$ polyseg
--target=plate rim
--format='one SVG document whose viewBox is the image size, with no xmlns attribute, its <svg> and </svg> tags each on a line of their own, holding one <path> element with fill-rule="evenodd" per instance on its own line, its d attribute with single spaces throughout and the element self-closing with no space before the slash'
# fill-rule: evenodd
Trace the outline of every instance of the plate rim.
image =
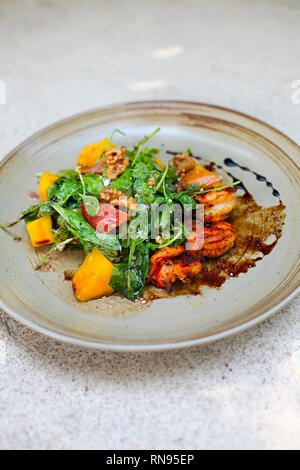
<svg viewBox="0 0 300 470">
<path fill-rule="evenodd" d="M 263 314 L 242 324 L 219 333 L 201 338 L 198 338 L 190 340 L 166 343 L 162 344 L 136 345 L 124 344 L 126 345 L 117 344 L 103 343 L 78 339 L 71 336 L 58 333 L 40 326 L 24 318 L 15 312 L 0 299 L 0 306 L 4 312 L 8 314 L 25 326 L 34 331 L 61 342 L 71 344 L 80 347 L 89 348 L 87 349 L 124 353 L 157 352 L 178 349 L 183 349 L 203 345 L 225 339 L 231 336 L 235 336 L 253 327 L 271 317 L 293 299 L 300 291 L 299 285 L 291 294 L 278 304 Z"/>
<path fill-rule="evenodd" d="M 242 332 L 264 321 L 272 316 L 292 300 L 300 291 L 300 283 L 289 295 L 276 305 L 269 309 L 264 313 L 253 319 L 224 331 L 200 338 L 175 342 L 169 342 L 161 344 L 118 344 L 98 342 L 79 339 L 65 334 L 58 333 L 48 328 L 43 327 L 33 322 L 22 317 L 11 308 L 0 298 L 0 308 L 22 324 L 31 329 L 46 336 L 59 341 L 78 346 L 105 351 L 118 352 L 152 352 L 186 348 L 206 344 L 232 336 Z M 126 107 L 141 107 L 145 106 L 158 108 L 165 107 L 187 106 L 206 107 L 226 112 L 237 115 L 257 123 L 274 132 L 284 139 L 290 144 L 300 153 L 300 146 L 293 140 L 281 131 L 275 127 L 270 125 L 264 121 L 237 110 L 208 103 L 180 100 L 141 100 L 114 104 L 109 106 L 97 107 L 90 109 L 68 116 L 49 125 L 32 134 L 15 147 L 2 158 L 0 162 L 0 172 L 4 166 L 20 149 L 29 144 L 37 138 L 54 129 L 70 121 L 99 112 L 112 111 Z M 294 163 L 300 171 L 300 166 L 297 161 L 289 155 L 285 155 Z"/>
</svg>

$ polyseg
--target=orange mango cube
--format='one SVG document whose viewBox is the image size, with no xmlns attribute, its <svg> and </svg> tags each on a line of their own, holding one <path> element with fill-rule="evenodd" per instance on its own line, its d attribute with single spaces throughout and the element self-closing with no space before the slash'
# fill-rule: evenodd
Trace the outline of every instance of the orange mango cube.
<svg viewBox="0 0 300 470">
<path fill-rule="evenodd" d="M 94 143 L 84 146 L 79 156 L 78 157 L 77 164 L 81 166 L 91 166 L 97 161 L 104 151 L 107 144 L 108 144 L 109 140 L 110 139 L 106 138 L 98 143 Z M 106 151 L 110 151 L 116 147 L 111 143 L 110 142 L 106 150 Z"/>
<path fill-rule="evenodd" d="M 55 241 L 55 237 L 52 231 L 52 220 L 50 215 L 45 215 L 45 216 L 30 222 L 26 225 L 27 230 L 30 236 L 31 242 L 34 247 L 38 247 L 54 243 Z"/>
<path fill-rule="evenodd" d="M 43 202 L 47 201 L 47 191 L 50 186 L 59 178 L 59 176 L 46 172 L 44 172 L 41 177 L 39 184 L 39 192 L 41 199 Z"/>
<path fill-rule="evenodd" d="M 73 278 L 72 285 L 74 294 L 78 301 L 86 301 L 99 298 L 104 296 L 108 296 L 114 292 L 113 288 L 109 286 L 109 283 L 113 269 L 113 265 L 97 248 L 93 248 L 81 265 L 80 265 Z"/>
</svg>

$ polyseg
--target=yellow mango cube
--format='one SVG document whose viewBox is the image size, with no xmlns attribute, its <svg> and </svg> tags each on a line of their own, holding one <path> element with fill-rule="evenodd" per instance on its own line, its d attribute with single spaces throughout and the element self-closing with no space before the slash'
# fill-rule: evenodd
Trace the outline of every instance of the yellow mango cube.
<svg viewBox="0 0 300 470">
<path fill-rule="evenodd" d="M 56 175 L 50 173 L 44 172 L 41 177 L 39 184 L 39 192 L 41 199 L 43 202 L 47 201 L 47 191 L 50 186 L 60 177 Z"/>
<path fill-rule="evenodd" d="M 108 296 L 114 292 L 113 288 L 109 286 L 109 283 L 114 265 L 96 248 L 94 248 L 85 259 L 76 272 L 73 278 L 72 285 L 74 294 L 78 301 L 87 301 L 93 299 L 99 298 L 104 296 Z"/>
<path fill-rule="evenodd" d="M 52 231 L 52 220 L 50 215 L 46 215 L 42 217 L 31 222 L 27 223 L 26 227 L 31 239 L 32 244 L 34 247 L 38 247 L 54 243 L 55 241 L 55 237 Z"/>
<path fill-rule="evenodd" d="M 94 143 L 84 146 L 78 158 L 77 163 L 78 165 L 83 166 L 92 166 L 98 159 L 102 154 L 104 152 L 105 148 L 109 141 L 109 140 L 110 139 L 106 138 L 98 143 Z M 115 148 L 115 147 L 111 142 L 107 147 L 106 151 L 109 151 Z"/>
</svg>

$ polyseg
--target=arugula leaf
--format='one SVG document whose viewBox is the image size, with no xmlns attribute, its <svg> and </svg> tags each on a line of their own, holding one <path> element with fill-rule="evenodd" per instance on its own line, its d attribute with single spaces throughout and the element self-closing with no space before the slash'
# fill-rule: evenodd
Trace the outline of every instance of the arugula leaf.
<svg viewBox="0 0 300 470">
<path fill-rule="evenodd" d="M 84 206 L 86 211 L 88 214 L 89 215 L 93 217 L 96 216 L 99 210 L 99 202 L 97 198 L 93 196 L 82 196 L 84 202 Z"/>
<path fill-rule="evenodd" d="M 128 192 L 132 186 L 133 184 L 133 180 L 132 173 L 130 168 L 127 168 L 124 173 L 117 178 L 113 181 L 111 182 L 110 187 L 113 188 L 117 189 L 123 192 Z"/>
<path fill-rule="evenodd" d="M 135 180 L 133 188 L 134 197 L 137 201 L 142 203 L 144 204 L 148 204 L 152 203 L 155 199 L 155 194 L 153 189 L 148 184 L 148 182 L 141 178 L 139 178 Z"/>
<path fill-rule="evenodd" d="M 40 204 L 30 206 L 30 207 L 22 212 L 19 221 L 24 220 L 26 224 L 37 219 L 42 217 L 45 215 L 50 215 L 53 213 L 53 209 L 52 209 L 50 204 L 49 201 L 47 201 Z M 15 225 L 15 223 L 11 224 L 9 224 L 10 226 Z"/>
<path fill-rule="evenodd" d="M 22 218 L 23 218 L 31 214 L 31 213 L 38 212 L 38 211 L 40 208 L 42 204 L 36 204 L 31 206 L 25 210 L 21 212 L 21 214 Z"/>
<path fill-rule="evenodd" d="M 149 178 L 150 174 L 149 168 L 148 168 L 146 164 L 141 161 L 136 164 L 132 170 L 132 172 L 131 172 L 134 178 Z"/>
<path fill-rule="evenodd" d="M 178 202 L 184 206 L 185 205 L 190 205 L 192 209 L 196 209 L 197 207 L 197 201 L 190 196 L 192 195 L 202 193 L 201 188 L 205 187 L 205 185 L 200 186 L 196 185 L 188 185 L 190 186 L 186 190 L 179 193 L 177 193 L 173 191 L 169 191 L 169 187 L 166 195 L 169 201 L 176 202 Z"/>
<path fill-rule="evenodd" d="M 44 216 L 45 215 L 49 215 L 53 214 L 53 209 L 52 209 L 50 201 L 46 201 L 41 204 L 38 212 L 38 216 L 39 218 Z"/>
<path fill-rule="evenodd" d="M 110 261 L 115 260 L 119 257 L 119 253 L 121 250 L 121 246 L 118 238 L 110 234 L 97 232 L 84 218 L 81 214 L 64 208 L 54 203 L 52 205 L 53 209 L 59 213 L 63 217 L 70 232 L 79 239 L 83 246 L 90 245 L 97 247 Z"/>
<path fill-rule="evenodd" d="M 75 177 L 70 179 L 66 179 L 62 177 L 57 180 L 48 188 L 47 195 L 48 199 L 54 200 L 55 199 L 60 205 L 64 205 L 75 193 L 79 193 L 81 190 L 81 185 L 79 181 Z"/>
<path fill-rule="evenodd" d="M 16 220 L 10 223 L 6 224 L 0 224 L 0 229 L 4 230 L 6 232 L 10 235 L 14 237 L 7 229 L 10 228 L 24 220 L 26 223 L 32 220 L 34 220 L 38 218 L 38 212 L 42 204 L 36 204 L 38 205 L 33 205 L 31 206 L 27 209 L 22 212 L 20 217 Z"/>
<path fill-rule="evenodd" d="M 166 178 L 172 182 L 173 182 L 177 179 L 178 175 L 177 174 L 173 168 L 173 167 L 169 165 L 168 168 L 168 169 L 167 173 Z"/>
<path fill-rule="evenodd" d="M 183 206 L 188 205 L 189 205 L 193 208 L 191 209 L 195 209 L 197 208 L 197 204 L 196 200 L 189 196 L 190 195 L 184 194 L 179 193 L 175 195 L 177 196 L 173 196 L 173 199 L 178 202 L 182 204 Z"/>
<path fill-rule="evenodd" d="M 153 203 L 156 207 L 156 205 L 158 206 L 165 203 L 166 201 L 165 202 L 165 197 L 161 195 L 157 195 L 156 193 L 155 198 L 155 199 Z"/>
<path fill-rule="evenodd" d="M 160 131 L 160 128 L 157 128 L 151 133 L 147 136 L 144 136 L 144 140 L 143 138 L 139 143 L 137 147 L 135 147 L 136 151 L 135 155 L 132 162 L 132 164 L 133 166 L 138 159 L 142 150 L 143 145 L 157 133 Z"/>
<path fill-rule="evenodd" d="M 47 194 L 49 200 L 56 201 L 59 205 L 63 206 L 67 204 L 73 207 L 80 205 L 81 201 L 81 194 L 83 189 L 85 195 L 90 196 L 98 197 L 100 192 L 104 188 L 104 184 L 102 175 L 94 174 L 79 175 L 78 172 L 73 171 L 68 179 L 64 176 L 55 181 L 48 189 Z"/>
<path fill-rule="evenodd" d="M 50 249 L 39 261 L 36 265 L 34 269 L 35 270 L 39 270 L 53 252 L 57 249 L 62 250 L 67 244 L 71 243 L 74 239 L 70 233 L 64 225 L 64 227 L 60 227 L 56 232 L 55 237 L 56 235 L 56 239 L 55 242 Z"/>
<path fill-rule="evenodd" d="M 190 184 L 187 188 L 186 190 L 180 192 L 179 194 L 183 194 L 190 195 L 197 194 L 203 192 L 203 187 L 204 189 L 206 185 L 207 187 L 207 184 L 199 185 L 194 184 Z"/>
<path fill-rule="evenodd" d="M 164 182 L 167 176 L 167 174 L 169 170 L 169 163 L 163 172 L 162 175 L 160 179 L 157 183 L 155 187 L 154 192 L 156 193 Z"/>
<path fill-rule="evenodd" d="M 77 171 L 68 169 L 66 170 L 62 170 L 58 172 L 55 173 L 61 177 L 69 178 L 76 178 L 78 174 Z"/>
<path fill-rule="evenodd" d="M 84 182 L 86 194 L 89 195 L 93 196 L 98 197 L 100 192 L 104 187 L 104 180 L 102 175 L 89 173 L 91 174 L 86 174 L 82 176 Z"/>
<path fill-rule="evenodd" d="M 239 181 L 235 181 L 235 182 L 224 186 L 220 186 L 215 188 L 208 189 L 206 190 L 200 191 L 197 193 L 203 194 L 205 193 L 218 191 L 232 187 L 240 184 L 241 183 L 240 179 Z"/>
<path fill-rule="evenodd" d="M 181 245 L 185 240 L 191 232 L 191 229 L 186 226 L 182 224 L 178 227 L 178 228 L 176 232 L 174 232 L 173 236 L 166 240 L 161 244 L 157 244 L 151 243 L 149 244 L 149 248 L 154 251 L 168 246 L 174 246 Z"/>
<path fill-rule="evenodd" d="M 133 300 L 141 295 L 148 277 L 149 269 L 149 244 L 147 240 L 139 243 L 135 246 L 134 255 L 131 260 L 127 259 L 119 263 L 115 263 L 113 269 L 109 285 L 117 291 L 129 299 Z"/>
</svg>

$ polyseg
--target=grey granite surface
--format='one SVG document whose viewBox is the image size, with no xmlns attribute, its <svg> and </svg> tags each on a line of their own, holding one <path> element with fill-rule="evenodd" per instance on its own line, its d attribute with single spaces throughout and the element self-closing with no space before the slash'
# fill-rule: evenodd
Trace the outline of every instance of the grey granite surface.
<svg viewBox="0 0 300 470">
<path fill-rule="evenodd" d="M 278 128 L 300 143 L 300 105 L 292 102 L 292 83 L 300 78 L 299 56 L 300 46 L 300 4 L 299 0 L 249 1 L 227 0 L 210 2 L 193 0 L 109 1 L 10 0 L 0 2 L 0 79 L 6 83 L 6 104 L 0 104 L 0 158 L 24 139 L 48 124 L 67 116 L 90 108 L 128 101 L 163 98 L 201 101 L 229 107 L 254 115 Z M 60 343 L 33 332 L 0 312 L 0 448 L 7 449 L 107 449 L 154 448 L 183 449 L 300 448 L 300 300 L 299 296 L 270 320 L 238 336 L 203 347 L 163 353 L 127 355 L 90 351 Z"/>
</svg>

